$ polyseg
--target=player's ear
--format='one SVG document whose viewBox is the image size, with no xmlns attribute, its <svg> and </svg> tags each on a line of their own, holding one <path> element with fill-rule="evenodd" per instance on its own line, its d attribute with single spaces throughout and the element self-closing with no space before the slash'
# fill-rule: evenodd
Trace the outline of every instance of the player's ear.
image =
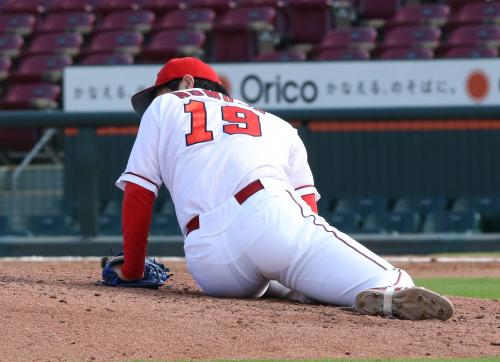
<svg viewBox="0 0 500 362">
<path fill-rule="evenodd" d="M 180 90 L 185 89 L 189 89 L 194 87 L 194 78 L 192 75 L 188 74 L 187 74 L 185 75 L 184 75 L 181 81 L 179 88 Z"/>
</svg>

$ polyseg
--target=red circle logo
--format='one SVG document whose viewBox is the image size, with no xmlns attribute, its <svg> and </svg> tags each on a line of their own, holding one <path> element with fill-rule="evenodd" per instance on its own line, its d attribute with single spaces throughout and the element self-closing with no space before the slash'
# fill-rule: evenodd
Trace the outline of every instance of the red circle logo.
<svg viewBox="0 0 500 362">
<path fill-rule="evenodd" d="M 469 96 L 475 101 L 480 101 L 484 100 L 487 96 L 489 92 L 490 85 L 489 84 L 489 80 L 487 76 L 484 72 L 480 71 L 473 71 L 468 75 L 466 83 L 466 89 Z"/>
</svg>

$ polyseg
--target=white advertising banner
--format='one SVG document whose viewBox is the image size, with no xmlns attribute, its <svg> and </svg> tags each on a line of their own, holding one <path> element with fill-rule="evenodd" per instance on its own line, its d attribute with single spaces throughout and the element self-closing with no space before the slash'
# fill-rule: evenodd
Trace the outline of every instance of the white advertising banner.
<svg viewBox="0 0 500 362">
<path fill-rule="evenodd" d="M 308 109 L 321 110 L 377 108 L 434 107 L 500 105 L 500 59 L 461 59 L 457 60 L 406 61 L 361 61 L 280 63 L 213 64 L 232 96 L 257 107 L 269 110 L 301 110 Z M 131 111 L 130 97 L 136 92 L 153 84 L 161 65 L 134 65 L 130 66 L 75 66 L 64 69 L 64 111 L 86 112 L 107 111 L 112 112 Z"/>
</svg>

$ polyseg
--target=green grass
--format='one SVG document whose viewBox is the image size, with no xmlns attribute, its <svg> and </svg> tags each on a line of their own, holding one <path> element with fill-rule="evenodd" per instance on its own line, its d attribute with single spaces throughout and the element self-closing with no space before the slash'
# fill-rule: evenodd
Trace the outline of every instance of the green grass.
<svg viewBox="0 0 500 362">
<path fill-rule="evenodd" d="M 483 278 L 429 278 L 415 279 L 415 284 L 435 291 L 445 295 L 471 297 L 487 299 L 500 299 L 500 278 L 489 278 L 485 277 Z M 500 356 L 498 360 L 500 361 Z"/>
</svg>

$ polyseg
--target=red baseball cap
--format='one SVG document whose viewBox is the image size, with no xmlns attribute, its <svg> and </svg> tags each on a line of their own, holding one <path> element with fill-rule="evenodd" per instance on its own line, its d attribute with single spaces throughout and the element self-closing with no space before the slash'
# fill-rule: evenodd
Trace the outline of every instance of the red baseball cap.
<svg viewBox="0 0 500 362">
<path fill-rule="evenodd" d="M 132 96 L 131 101 L 134 109 L 141 117 L 145 111 L 154 99 L 157 88 L 164 84 L 176 79 L 182 78 L 184 75 L 189 74 L 196 78 L 200 78 L 220 84 L 222 83 L 218 75 L 212 67 L 197 58 L 191 57 L 186 57 L 182 58 L 174 58 L 169 60 L 160 70 L 157 75 L 155 85 L 139 92 Z"/>
</svg>

